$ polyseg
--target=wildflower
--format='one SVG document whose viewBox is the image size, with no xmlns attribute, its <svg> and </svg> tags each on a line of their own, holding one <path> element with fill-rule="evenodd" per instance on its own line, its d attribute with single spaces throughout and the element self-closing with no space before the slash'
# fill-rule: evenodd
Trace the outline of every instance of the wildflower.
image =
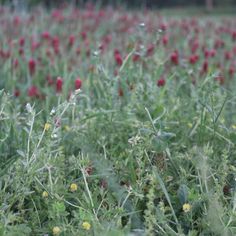
<svg viewBox="0 0 236 236">
<path fill-rule="evenodd" d="M 84 31 L 82 31 L 81 34 L 81 38 L 84 40 L 86 40 L 87 36 L 87 33 Z"/>
<path fill-rule="evenodd" d="M 204 54 L 204 56 L 206 59 L 209 58 L 210 54 L 211 54 L 210 51 L 211 50 L 205 49 Z"/>
<path fill-rule="evenodd" d="M 19 16 L 15 16 L 13 19 L 13 24 L 14 26 L 18 26 L 21 22 L 21 18 Z"/>
<path fill-rule="evenodd" d="M 19 97 L 20 95 L 20 90 L 19 89 L 15 89 L 14 94 L 15 97 Z"/>
<path fill-rule="evenodd" d="M 164 35 L 162 39 L 162 42 L 165 47 L 168 43 L 169 41 L 169 40 L 168 36 Z"/>
<path fill-rule="evenodd" d="M 53 234 L 54 235 L 59 235 L 61 233 L 61 229 L 57 226 L 55 226 L 55 228 L 54 226 L 52 230 Z"/>
<path fill-rule="evenodd" d="M 153 44 L 151 44 L 147 47 L 146 56 L 150 56 L 154 53 L 155 47 Z"/>
<path fill-rule="evenodd" d="M 47 198 L 49 194 L 48 193 L 47 191 L 43 191 L 42 196 L 43 198 Z"/>
<path fill-rule="evenodd" d="M 179 56 L 178 51 L 174 51 L 171 55 L 170 57 L 171 61 L 173 64 L 178 65 L 179 63 Z"/>
<path fill-rule="evenodd" d="M 51 135 L 52 140 L 53 139 L 55 139 L 59 136 L 55 133 Z"/>
<path fill-rule="evenodd" d="M 88 230 L 90 230 L 91 226 L 90 223 L 85 221 L 85 223 L 84 221 L 82 225 L 83 229 Z"/>
<path fill-rule="evenodd" d="M 225 45 L 224 41 L 223 41 L 219 39 L 217 39 L 214 44 L 214 48 L 216 49 L 221 48 L 223 48 Z"/>
<path fill-rule="evenodd" d="M 50 116 L 53 116 L 56 112 L 55 108 L 52 108 L 51 113 L 50 111 Z"/>
<path fill-rule="evenodd" d="M 233 31 L 232 34 L 232 40 L 235 41 L 236 39 L 236 31 Z"/>
<path fill-rule="evenodd" d="M 195 55 L 191 55 L 189 58 L 189 62 L 190 64 L 194 64 L 198 61 L 199 57 L 198 55 L 194 54 Z"/>
<path fill-rule="evenodd" d="M 225 55 L 225 60 L 231 60 L 233 55 L 230 53 L 232 52 L 226 51 L 224 57 Z"/>
<path fill-rule="evenodd" d="M 210 51 L 210 56 L 213 57 L 215 57 L 216 53 L 216 51 L 217 50 L 213 49 Z"/>
<path fill-rule="evenodd" d="M 46 40 L 50 39 L 50 33 L 48 31 L 44 31 L 41 35 L 42 38 Z"/>
<path fill-rule="evenodd" d="M 33 52 L 40 47 L 40 43 L 38 42 L 33 41 L 31 44 L 31 51 Z"/>
<path fill-rule="evenodd" d="M 77 90 L 81 88 L 82 84 L 82 82 L 80 78 L 77 78 L 75 81 L 75 89 Z"/>
<path fill-rule="evenodd" d="M 27 103 L 26 105 L 26 109 L 28 113 L 32 113 L 33 111 L 33 109 L 31 105 L 29 104 L 31 103 Z"/>
<path fill-rule="evenodd" d="M 69 38 L 69 45 L 71 48 L 74 44 L 75 40 L 75 36 L 74 35 L 70 35 Z"/>
<path fill-rule="evenodd" d="M 114 57 L 115 57 L 116 64 L 119 66 L 122 66 L 123 62 L 121 55 L 117 53 L 117 55 L 116 53 Z"/>
<path fill-rule="evenodd" d="M 22 48 L 21 47 L 18 51 L 19 55 L 22 55 L 20 56 L 24 55 L 24 49 Z"/>
<path fill-rule="evenodd" d="M 52 39 L 52 43 L 51 41 L 53 48 L 59 48 L 60 42 L 58 36 L 54 36 Z"/>
<path fill-rule="evenodd" d="M 191 46 L 191 52 L 194 53 L 196 52 L 199 47 L 199 42 L 200 41 L 196 40 L 192 43 L 194 44 Z"/>
<path fill-rule="evenodd" d="M 70 127 L 67 125 L 65 125 L 64 128 L 65 131 L 69 132 L 70 131 Z"/>
<path fill-rule="evenodd" d="M 12 63 L 13 64 L 13 68 L 16 69 L 18 67 L 19 63 L 18 59 L 14 59 Z"/>
<path fill-rule="evenodd" d="M 202 72 L 207 73 L 208 71 L 208 66 L 209 68 L 208 63 L 208 61 L 204 61 L 203 65 L 202 66 Z"/>
<path fill-rule="evenodd" d="M 140 55 L 138 54 L 134 54 L 132 59 L 134 63 L 135 62 L 136 62 L 140 60 Z"/>
<path fill-rule="evenodd" d="M 161 31 L 166 31 L 167 27 L 167 24 L 163 23 L 161 23 L 160 28 Z"/>
<path fill-rule="evenodd" d="M 77 184 L 73 183 L 70 185 L 70 191 L 73 192 L 77 191 L 78 187 Z"/>
<path fill-rule="evenodd" d="M 60 51 L 60 42 L 58 36 L 54 36 L 51 41 L 52 41 L 52 46 L 55 54 L 58 55 Z"/>
<path fill-rule="evenodd" d="M 52 124 L 46 123 L 45 122 L 44 129 L 46 131 L 48 131 L 50 129 L 51 125 Z"/>
<path fill-rule="evenodd" d="M 229 75 L 232 77 L 234 75 L 235 71 L 234 67 L 235 66 L 231 65 L 228 71 Z"/>
<path fill-rule="evenodd" d="M 19 39 L 18 43 L 19 41 L 19 46 L 23 47 L 25 43 L 25 39 L 26 38 L 23 37 L 19 38 Z"/>
<path fill-rule="evenodd" d="M 188 122 L 190 123 L 187 124 L 189 128 L 192 128 L 193 124 L 192 126 L 192 123 Z"/>
<path fill-rule="evenodd" d="M 56 92 L 58 93 L 62 92 L 63 81 L 61 77 L 58 77 L 56 83 Z"/>
<path fill-rule="evenodd" d="M 236 129 L 236 125 L 232 125 L 232 127 L 235 131 Z"/>
<path fill-rule="evenodd" d="M 191 209 L 191 205 L 189 203 L 185 203 L 185 205 L 184 203 L 182 208 L 185 213 L 189 212 Z"/>
<path fill-rule="evenodd" d="M 29 69 L 30 75 L 33 75 L 35 73 L 36 65 L 36 61 L 35 60 L 31 58 L 28 63 L 28 67 Z"/>
<path fill-rule="evenodd" d="M 27 91 L 29 97 L 38 97 L 39 96 L 39 92 L 37 87 L 33 85 L 34 86 L 32 86 L 28 89 L 28 93 Z"/>
<path fill-rule="evenodd" d="M 158 88 L 159 87 L 163 87 L 164 86 L 166 82 L 165 83 L 165 79 L 162 78 L 158 80 L 157 83 Z"/>
</svg>

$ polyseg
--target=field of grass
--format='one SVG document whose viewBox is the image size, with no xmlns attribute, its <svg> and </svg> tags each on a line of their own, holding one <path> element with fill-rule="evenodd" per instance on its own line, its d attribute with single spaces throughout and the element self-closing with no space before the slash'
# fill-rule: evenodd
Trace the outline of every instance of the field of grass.
<svg viewBox="0 0 236 236">
<path fill-rule="evenodd" d="M 47 12 L 40 8 L 27 13 L 15 13 L 6 8 L 0 8 L 0 190 L 0 236 L 68 236 L 105 235 L 109 236 L 130 235 L 186 235 L 191 236 L 204 235 L 225 236 L 236 235 L 236 70 L 236 18 L 232 16 L 178 16 L 151 11 L 142 12 L 106 9 L 98 10 L 90 6 L 84 9 L 58 9 Z"/>
</svg>

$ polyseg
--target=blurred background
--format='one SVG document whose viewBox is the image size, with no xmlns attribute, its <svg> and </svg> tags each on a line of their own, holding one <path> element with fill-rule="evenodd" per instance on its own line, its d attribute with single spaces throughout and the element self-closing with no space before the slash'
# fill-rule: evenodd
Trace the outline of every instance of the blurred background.
<svg viewBox="0 0 236 236">
<path fill-rule="evenodd" d="M 37 5 L 43 5 L 47 7 L 52 7 L 59 6 L 64 3 L 77 5 L 78 6 L 82 6 L 89 3 L 94 3 L 98 6 L 102 6 L 109 5 L 118 6 L 122 5 L 129 8 L 141 8 L 139 7 L 148 8 L 159 8 L 182 7 L 200 7 L 210 11 L 216 8 L 220 8 L 224 9 L 236 6 L 236 0 L 190 0 L 192 1 L 186 0 L 98 0 L 66 0 L 68 1 L 62 0 L 0 0 L 0 5 L 7 5 L 16 8 L 20 6 L 31 7 Z"/>
</svg>

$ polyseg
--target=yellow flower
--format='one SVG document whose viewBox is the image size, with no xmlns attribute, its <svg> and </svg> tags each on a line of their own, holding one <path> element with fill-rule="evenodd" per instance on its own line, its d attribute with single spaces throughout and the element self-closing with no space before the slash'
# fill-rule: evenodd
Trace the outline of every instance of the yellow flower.
<svg viewBox="0 0 236 236">
<path fill-rule="evenodd" d="M 77 191 L 78 187 L 77 184 L 73 183 L 70 185 L 70 191 L 73 192 Z"/>
<path fill-rule="evenodd" d="M 70 127 L 67 125 L 64 126 L 65 131 L 69 132 L 70 131 Z"/>
<path fill-rule="evenodd" d="M 57 226 L 55 226 L 55 228 L 54 226 L 52 230 L 53 234 L 54 235 L 59 235 L 61 233 L 61 229 Z"/>
<path fill-rule="evenodd" d="M 48 131 L 50 129 L 51 125 L 52 124 L 46 123 L 45 122 L 44 129 L 46 131 Z"/>
<path fill-rule="evenodd" d="M 236 129 L 236 125 L 232 125 L 232 128 L 235 129 Z"/>
<path fill-rule="evenodd" d="M 192 123 L 188 122 L 190 123 L 187 124 L 189 128 L 192 128 L 193 124 L 192 126 Z"/>
<path fill-rule="evenodd" d="M 90 230 L 91 226 L 90 223 L 85 221 L 85 223 L 84 221 L 82 225 L 83 229 L 88 230 Z"/>
<path fill-rule="evenodd" d="M 189 203 L 185 203 L 184 205 L 183 203 L 183 211 L 186 213 L 190 211 L 191 209 L 191 205 Z"/>
<path fill-rule="evenodd" d="M 43 198 L 47 198 L 49 194 L 48 193 L 47 191 L 43 191 L 42 196 Z"/>
</svg>

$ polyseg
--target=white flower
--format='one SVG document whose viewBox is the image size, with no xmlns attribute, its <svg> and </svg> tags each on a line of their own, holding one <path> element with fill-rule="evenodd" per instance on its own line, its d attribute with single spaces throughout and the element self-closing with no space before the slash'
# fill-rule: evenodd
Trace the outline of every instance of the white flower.
<svg viewBox="0 0 236 236">
<path fill-rule="evenodd" d="M 53 116 L 56 112 L 55 108 L 53 108 L 50 113 L 50 116 Z"/>
<path fill-rule="evenodd" d="M 31 103 L 27 103 L 26 105 L 26 109 L 28 113 L 32 113 L 33 111 L 33 109 L 31 105 L 29 104 Z"/>
</svg>

